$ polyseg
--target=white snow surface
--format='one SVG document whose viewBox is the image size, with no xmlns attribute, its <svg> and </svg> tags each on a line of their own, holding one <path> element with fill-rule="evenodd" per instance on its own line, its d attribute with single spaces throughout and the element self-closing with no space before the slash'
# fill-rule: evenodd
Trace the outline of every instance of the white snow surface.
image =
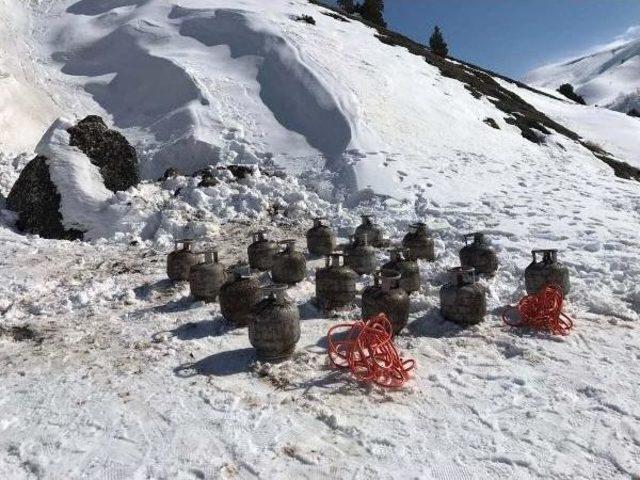
<svg viewBox="0 0 640 480">
<path fill-rule="evenodd" d="M 618 42 L 588 55 L 568 61 L 539 68 L 525 75 L 524 81 L 529 84 L 554 90 L 566 83 L 573 85 L 576 92 L 582 96 L 588 104 L 609 108 L 626 113 L 634 108 L 640 108 L 640 38 L 634 38 L 623 42 Z"/>
<path fill-rule="evenodd" d="M 618 159 L 640 169 L 640 150 L 638 142 L 640 135 L 640 120 L 619 112 L 592 106 L 586 106 L 573 103 L 566 100 L 550 98 L 519 87 L 512 83 L 500 79 L 496 79 L 503 87 L 512 91 L 539 110 L 546 113 L 550 118 L 574 131 L 584 139 L 602 148 Z M 553 94 L 553 92 L 543 89 L 544 93 Z"/>
<path fill-rule="evenodd" d="M 46 85 L 32 84 L 69 116 L 102 115 L 138 148 L 144 178 L 157 179 L 169 166 L 176 166 L 188 174 L 214 163 L 274 163 L 292 172 L 318 171 L 325 167 L 339 175 L 335 179 L 351 194 L 369 189 L 377 194 L 409 199 L 426 188 L 430 197 L 445 201 L 453 190 L 467 199 L 478 198 L 492 182 L 478 182 L 463 175 L 447 176 L 428 167 L 452 158 L 486 157 L 500 165 L 509 163 L 514 156 L 549 155 L 523 138 L 518 129 L 503 122 L 504 114 L 486 99 L 475 100 L 459 81 L 441 76 L 438 69 L 403 48 L 384 45 L 374 37 L 376 31 L 358 22 L 342 22 L 320 13 L 320 8 L 302 1 L 210 0 L 186 0 L 176 3 L 165 0 L 103 2 L 58 0 L 19 4 L 29 20 L 23 28 L 23 38 L 27 38 L 37 78 L 46 79 Z M 304 14 L 315 16 L 315 27 L 292 17 Z M 482 121 L 492 117 L 502 129 L 493 129 Z M 41 131 L 34 131 L 33 144 L 40 138 Z M 8 131 L 23 129 L 18 123 Z"/>
<path fill-rule="evenodd" d="M 0 0 L 0 151 L 14 154 L 26 151 L 32 151 L 37 140 L 47 128 L 65 109 L 56 104 L 47 86 L 47 77 L 37 65 L 34 51 L 35 45 L 29 38 L 32 18 L 24 12 L 29 2 L 16 2 L 12 0 Z"/>
<path fill-rule="evenodd" d="M 639 474 L 640 450 L 639 232 L 640 191 L 637 182 L 615 178 L 611 169 L 579 144 L 553 133 L 540 146 L 527 141 L 487 99 L 476 100 L 463 86 L 404 49 L 379 43 L 373 30 L 357 22 L 339 22 L 302 0 L 104 0 L 11 2 L 13 41 L 31 55 L 8 63 L 15 77 L 18 65 L 36 72 L 21 83 L 43 96 L 44 116 L 16 97 L 10 108 L 24 116 L 4 126 L 30 140 L 32 147 L 3 143 L 0 155 L 0 202 L 31 155 L 15 155 L 24 150 L 48 154 L 55 182 L 63 195 L 64 221 L 86 226 L 88 242 L 53 241 L 18 234 L 12 227 L 14 215 L 2 210 L 0 233 L 0 479 L 405 478 L 448 479 L 629 479 Z M 420 266 L 424 288 L 412 297 L 409 328 L 395 340 L 402 354 L 417 359 L 417 368 L 406 388 L 392 393 L 360 385 L 327 366 L 325 334 L 337 320 L 325 318 L 313 305 L 315 269 L 323 262 L 309 259 L 307 279 L 288 291 L 302 311 L 302 336 L 293 360 L 276 365 L 257 365 L 245 329 L 232 329 L 221 317 L 218 305 L 193 302 L 187 284 L 170 285 L 165 278 L 165 259 L 175 236 L 196 236 L 218 244 L 225 265 L 244 257 L 251 230 L 266 225 L 275 239 L 303 238 L 313 216 L 326 214 L 344 242 L 363 210 L 372 210 L 393 241 L 399 241 L 411 222 L 425 220 L 435 236 L 438 259 Z M 573 334 L 563 339 L 505 327 L 501 309 L 524 295 L 523 273 L 533 248 L 556 247 L 571 272 L 573 290 L 564 308 L 577 321 Z M 99 113 L 136 144 L 147 181 L 116 195 L 105 191 L 88 160 L 68 145 L 64 122 L 57 123 L 39 143 L 43 130 L 63 112 L 67 117 Z M 484 324 L 464 330 L 440 318 L 438 293 L 446 268 L 456 265 L 463 232 L 486 230 L 502 263 L 495 278 L 482 280 L 488 291 L 489 314 Z M 638 163 L 637 130 L 626 116 L 543 97 L 504 81 L 505 86 L 557 120 L 626 161 Z M 221 165 L 250 162 L 262 168 L 254 176 L 238 181 Z M 213 163 L 216 186 L 200 187 L 201 176 L 189 173 Z M 168 164 L 188 174 L 155 182 Z M 9 329 L 28 326 L 37 338 L 26 341 Z M 291 15 L 312 14 L 316 27 L 292 20 Z M 500 131 L 483 123 L 487 116 L 497 121 Z M 285 167 L 286 178 L 268 172 Z M 358 308 L 344 317 L 358 318 Z"/>
<path fill-rule="evenodd" d="M 60 197 L 60 208 L 63 226 L 67 229 L 74 229 L 82 231 L 88 231 L 94 229 L 101 224 L 110 223 L 110 219 L 101 215 L 108 199 L 113 195 L 104 185 L 104 181 L 97 167 L 90 162 L 87 156 L 77 148 L 69 146 L 70 136 L 67 131 L 73 124 L 67 120 L 61 119 L 54 123 L 37 146 L 35 150 L 38 155 L 46 156 L 51 180 L 55 185 Z"/>
</svg>

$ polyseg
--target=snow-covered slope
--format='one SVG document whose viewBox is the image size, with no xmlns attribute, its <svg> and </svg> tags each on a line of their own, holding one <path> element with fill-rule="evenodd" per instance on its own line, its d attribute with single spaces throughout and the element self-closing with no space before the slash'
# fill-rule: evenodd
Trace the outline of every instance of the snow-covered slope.
<svg viewBox="0 0 640 480">
<path fill-rule="evenodd" d="M 640 120 L 622 113 L 598 107 L 578 105 L 565 99 L 555 97 L 554 92 L 542 90 L 549 95 L 541 95 L 524 88 L 519 87 L 514 83 L 498 79 L 501 85 L 517 94 L 539 110 L 544 112 L 556 121 L 566 126 L 578 134 L 588 142 L 605 150 L 619 160 L 627 163 L 636 168 L 640 168 L 640 150 L 637 139 L 640 138 Z"/>
<path fill-rule="evenodd" d="M 375 36 L 375 30 L 358 22 L 344 22 L 320 13 L 318 7 L 304 2 L 272 1 L 188 0 L 175 4 L 166 0 L 103 2 L 60 0 L 24 5 L 28 12 L 35 79 L 47 78 L 46 89 L 41 89 L 66 116 L 98 113 L 110 119 L 139 148 L 144 178 L 157 178 L 171 165 L 189 173 L 215 162 L 275 163 L 295 173 L 325 167 L 338 174 L 337 179 L 350 193 L 371 187 L 375 193 L 406 199 L 423 190 L 437 198 L 447 198 L 450 188 L 469 198 L 482 193 L 485 183 L 428 171 L 429 166 L 454 153 L 460 157 L 486 157 L 499 164 L 508 163 L 516 155 L 549 155 L 545 150 L 521 137 L 519 130 L 505 122 L 506 115 L 486 97 L 475 99 L 462 82 L 443 76 L 439 69 L 403 48 L 382 44 Z M 294 20 L 295 15 L 313 14 L 317 26 Z M 492 129 L 483 120 L 493 118 L 501 129 Z"/>
<path fill-rule="evenodd" d="M 640 109 L 640 37 L 614 46 L 605 48 L 595 53 L 563 63 L 542 67 L 527 74 L 524 81 L 535 86 L 556 89 L 565 82 L 573 85 L 578 94 L 582 95 L 588 104 L 604 107 L 626 113 L 633 109 Z"/>
<path fill-rule="evenodd" d="M 62 206 L 69 222 L 87 227 L 87 243 L 51 241 L 19 234 L 11 226 L 11 213 L 2 211 L 0 235 L 0 478 L 210 479 L 235 478 L 627 479 L 636 474 L 640 459 L 639 401 L 640 242 L 639 183 L 620 178 L 584 144 L 597 142 L 618 161 L 639 164 L 640 123 L 624 115 L 554 99 L 458 63 L 424 58 L 421 47 L 407 43 L 412 52 L 357 21 L 328 17 L 329 11 L 302 0 L 0 0 L 2 21 L 15 17 L 3 65 L 40 107 L 34 109 L 17 94 L 9 104 L 19 121 L 5 123 L 0 158 L 0 202 L 29 157 L 9 153 L 36 149 L 50 157 L 55 184 L 69 194 Z M 322 260 L 309 260 L 306 279 L 288 291 L 302 312 L 302 338 L 293 361 L 273 366 L 256 366 L 245 330 L 232 328 L 222 319 L 218 305 L 193 302 L 186 285 L 170 285 L 165 278 L 165 259 L 175 236 L 195 236 L 218 243 L 225 265 L 244 257 L 251 229 L 269 227 L 274 238 L 303 238 L 312 216 L 327 215 L 343 242 L 356 225 L 362 209 L 372 209 L 392 240 L 399 242 L 411 221 L 427 221 L 436 241 L 437 260 L 420 265 L 424 288 L 413 296 L 408 329 L 395 340 L 402 352 L 419 364 L 407 388 L 393 393 L 359 385 L 326 366 L 326 330 L 336 323 L 314 308 L 314 275 Z M 574 332 L 565 338 L 512 330 L 502 324 L 502 308 L 521 299 L 531 248 L 556 247 L 570 269 L 573 289 L 565 308 L 577 320 Z M 63 128 L 46 129 L 61 114 L 71 118 L 99 113 L 136 145 L 147 181 L 125 192 L 105 192 L 84 159 L 68 148 Z M 496 277 L 483 280 L 490 310 L 484 323 L 464 330 L 440 318 L 438 293 L 446 268 L 456 265 L 463 232 L 485 230 L 501 260 Z M 256 162 L 262 170 L 239 181 L 226 169 L 214 168 L 206 184 L 200 173 L 155 181 L 169 165 L 188 173 L 206 166 Z M 302 13 L 314 16 L 315 26 L 293 19 Z M 372 282 L 364 276 L 359 289 Z"/>
<path fill-rule="evenodd" d="M 25 151 L 32 151 L 38 139 L 56 117 L 62 113 L 65 109 L 56 105 L 46 84 L 46 77 L 37 66 L 34 49 L 37 43 L 31 40 L 32 19 L 26 10 L 27 2 L 15 2 L 11 0 L 0 0 L 0 151 L 7 153 L 19 153 Z"/>
</svg>

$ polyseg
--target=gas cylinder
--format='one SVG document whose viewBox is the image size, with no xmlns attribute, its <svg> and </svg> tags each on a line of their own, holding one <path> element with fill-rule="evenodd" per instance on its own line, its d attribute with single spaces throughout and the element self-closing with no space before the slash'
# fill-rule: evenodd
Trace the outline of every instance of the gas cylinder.
<svg viewBox="0 0 640 480">
<path fill-rule="evenodd" d="M 274 283 L 293 285 L 303 280 L 306 276 L 307 271 L 306 266 L 306 260 L 304 256 L 301 252 L 295 250 L 295 240 L 289 239 L 284 241 L 278 242 L 285 247 L 278 253 L 274 257 L 273 265 L 271 271 L 271 275 Z"/>
<path fill-rule="evenodd" d="M 464 235 L 465 245 L 459 252 L 461 266 L 466 267 L 473 267 L 476 273 L 493 276 L 498 268 L 498 259 L 497 255 L 487 242 L 484 233 L 473 233 Z M 473 243 L 469 244 L 468 239 L 473 237 Z"/>
<path fill-rule="evenodd" d="M 345 264 L 359 275 L 370 274 L 376 270 L 378 263 L 376 256 L 376 252 L 374 248 L 368 244 L 368 238 L 367 234 L 363 234 L 359 237 L 354 235 L 350 236 L 350 244 L 344 249 L 345 255 Z"/>
<path fill-rule="evenodd" d="M 525 270 L 525 279 L 526 289 L 528 294 L 535 294 L 544 286 L 548 284 L 554 284 L 562 287 L 564 297 L 570 292 L 570 281 L 569 268 L 558 261 L 557 256 L 558 250 L 554 249 L 545 249 L 541 250 L 532 250 L 533 261 Z M 542 259 L 538 262 L 537 257 L 538 253 L 542 255 Z"/>
<path fill-rule="evenodd" d="M 274 361 L 283 360 L 291 356 L 300 337 L 300 319 L 299 310 L 296 304 L 290 300 L 286 294 L 287 285 L 272 285 L 263 289 L 264 298 L 253 307 L 248 327 L 248 331 L 250 343 L 256 350 L 257 356 L 259 360 Z"/>
<path fill-rule="evenodd" d="M 266 230 L 261 230 L 253 233 L 253 243 L 250 244 L 247 250 L 250 267 L 261 271 L 267 271 L 272 268 L 274 256 L 278 253 L 279 247 L 277 243 L 266 239 Z"/>
<path fill-rule="evenodd" d="M 355 230 L 354 234 L 357 240 L 362 240 L 365 235 L 370 246 L 378 248 L 383 247 L 385 243 L 383 231 L 381 227 L 373 222 L 373 217 L 370 215 L 361 215 L 362 222 Z"/>
<path fill-rule="evenodd" d="M 313 227 L 307 231 L 306 237 L 307 239 L 307 248 L 310 254 L 318 256 L 331 254 L 335 250 L 337 241 L 335 234 L 329 226 L 325 224 L 326 218 L 315 218 Z"/>
<path fill-rule="evenodd" d="M 419 290 L 421 283 L 419 266 L 415 260 L 411 260 L 407 258 L 405 249 L 398 248 L 390 250 L 390 261 L 383 265 L 382 269 L 396 271 L 402 275 L 399 284 L 408 294 Z"/>
<path fill-rule="evenodd" d="M 486 292 L 482 285 L 476 282 L 476 278 L 474 269 L 469 267 L 458 267 L 449 269 L 450 281 L 440 289 L 441 314 L 445 319 L 465 326 L 476 324 L 482 322 L 487 312 Z"/>
<path fill-rule="evenodd" d="M 204 261 L 191 267 L 189 275 L 189 280 L 191 293 L 196 299 L 208 302 L 214 302 L 220 293 L 220 289 L 226 280 L 226 274 L 224 266 L 219 263 L 219 256 L 217 250 L 208 250 L 204 252 Z"/>
<path fill-rule="evenodd" d="M 344 308 L 355 304 L 357 274 L 350 268 L 344 264 L 344 255 L 338 253 L 334 253 L 326 256 L 326 260 L 325 267 L 316 271 L 316 296 L 319 307 L 324 311 L 334 310 Z M 339 264 L 342 258 L 343 264 Z"/>
<path fill-rule="evenodd" d="M 189 278 L 189 274 L 191 267 L 199 263 L 202 258 L 202 254 L 192 252 L 193 241 L 195 240 L 189 239 L 174 240 L 175 247 L 174 251 L 169 254 L 167 260 L 167 274 L 169 279 L 173 281 L 187 281 Z M 181 244 L 183 248 L 179 248 Z"/>
<path fill-rule="evenodd" d="M 406 325 L 408 321 L 410 303 L 408 293 L 399 286 L 401 276 L 399 272 L 390 270 L 383 270 L 375 274 L 374 281 L 374 285 L 365 288 L 362 295 L 362 314 L 365 319 L 383 312 L 389 320 L 393 328 L 394 334 L 398 334 Z"/>
<path fill-rule="evenodd" d="M 239 327 L 243 327 L 247 325 L 249 321 L 253 307 L 262 299 L 261 285 L 257 275 L 247 264 L 238 264 L 233 270 L 231 277 L 227 282 L 223 284 L 220 290 L 220 306 L 223 317 Z"/>
<path fill-rule="evenodd" d="M 414 259 L 422 259 L 430 261 L 435 261 L 435 243 L 428 233 L 426 224 L 421 222 L 410 225 L 409 232 L 403 237 L 402 245 L 409 250 L 409 258 Z"/>
</svg>

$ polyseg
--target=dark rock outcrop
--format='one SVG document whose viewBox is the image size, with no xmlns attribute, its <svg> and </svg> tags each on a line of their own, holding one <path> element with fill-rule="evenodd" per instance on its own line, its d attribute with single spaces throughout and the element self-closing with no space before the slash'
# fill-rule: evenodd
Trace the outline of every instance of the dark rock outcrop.
<svg viewBox="0 0 640 480">
<path fill-rule="evenodd" d="M 220 169 L 226 169 L 230 171 L 235 178 L 239 180 L 247 178 L 253 175 L 257 167 L 250 165 L 238 165 L 232 164 L 232 165 L 217 167 Z"/>
<path fill-rule="evenodd" d="M 82 232 L 75 230 L 65 230 L 62 224 L 62 216 L 59 212 L 60 196 L 50 177 L 48 165 L 44 156 L 38 156 L 26 165 L 12 189 L 7 199 L 7 208 L 18 213 L 19 217 L 16 225 L 19 230 L 29 233 L 38 234 L 45 238 L 66 239 L 70 240 L 82 238 Z"/>
<path fill-rule="evenodd" d="M 484 123 L 493 128 L 499 130 L 500 128 L 496 121 L 492 118 L 488 117 L 483 120 Z"/>
<path fill-rule="evenodd" d="M 28 163 L 13 186 L 6 202 L 6 207 L 18 214 L 17 229 L 28 233 L 37 234 L 45 238 L 74 240 L 83 238 L 83 231 L 64 228 L 62 215 L 60 211 L 61 197 L 57 188 L 51 179 L 47 157 L 39 155 Z M 99 116 L 89 116 L 67 130 L 70 136 L 70 145 L 79 148 L 87 157 L 90 162 L 98 167 L 107 188 L 112 191 L 125 190 L 139 183 L 138 166 L 136 152 L 123 135 L 108 128 Z"/>
<path fill-rule="evenodd" d="M 129 187 L 137 185 L 140 181 L 136 151 L 129 143 L 123 135 L 118 132 L 109 129 L 100 116 L 91 115 L 87 117 L 74 126 L 68 129 L 70 137 L 70 146 L 74 146 L 80 149 L 100 171 L 105 183 L 105 187 L 114 192 L 128 189 Z"/>
</svg>

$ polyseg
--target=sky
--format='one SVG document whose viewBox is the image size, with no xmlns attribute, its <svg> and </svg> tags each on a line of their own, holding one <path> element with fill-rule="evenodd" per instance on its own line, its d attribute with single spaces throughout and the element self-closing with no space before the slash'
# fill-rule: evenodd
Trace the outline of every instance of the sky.
<svg viewBox="0 0 640 480">
<path fill-rule="evenodd" d="M 435 24 L 440 25 L 450 48 L 450 54 L 459 58 L 517 79 L 536 67 L 581 55 L 591 50 L 594 46 L 609 44 L 632 27 L 640 25 L 640 0 L 385 0 L 385 17 L 391 29 L 398 31 L 422 43 L 426 42 Z M 632 32 L 640 37 L 640 29 L 636 29 Z"/>
</svg>

